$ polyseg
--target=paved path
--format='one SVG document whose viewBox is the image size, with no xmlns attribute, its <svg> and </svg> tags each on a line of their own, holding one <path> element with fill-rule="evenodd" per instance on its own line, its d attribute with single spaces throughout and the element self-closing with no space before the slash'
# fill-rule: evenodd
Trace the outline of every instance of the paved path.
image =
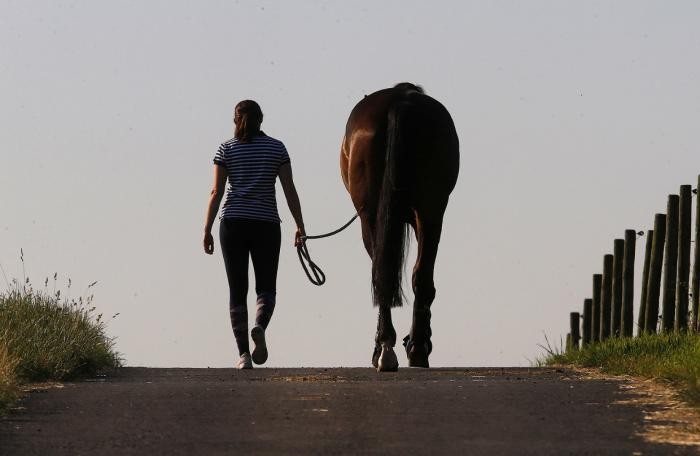
<svg viewBox="0 0 700 456">
<path fill-rule="evenodd" d="M 32 393 L 20 403 L 21 407 L 0 420 L 0 455 L 116 455 L 325 454 L 412 454 L 518 455 L 697 454 L 693 448 L 647 443 L 638 435 L 644 422 L 643 412 L 634 405 L 614 404 L 627 395 L 616 380 L 583 380 L 571 372 L 553 369 L 403 369 L 394 374 L 378 374 L 370 369 L 255 369 L 249 372 L 226 369 L 160 369 L 126 368 L 113 376 Z"/>
</svg>

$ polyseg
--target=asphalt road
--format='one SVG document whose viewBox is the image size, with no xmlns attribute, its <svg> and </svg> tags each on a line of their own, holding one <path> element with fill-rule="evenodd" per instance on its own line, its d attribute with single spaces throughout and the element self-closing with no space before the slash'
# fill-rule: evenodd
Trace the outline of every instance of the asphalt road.
<svg viewBox="0 0 700 456">
<path fill-rule="evenodd" d="M 126 368 L 110 376 L 30 393 L 12 412 L 0 420 L 0 454 L 7 455 L 93 455 L 347 454 L 580 455 L 631 455 L 698 454 L 692 447 L 647 443 L 639 436 L 645 421 L 641 406 L 621 403 L 627 393 L 618 380 L 586 380 L 571 372 L 548 368 L 484 369 L 402 369 L 397 373 L 378 374 L 372 369 L 255 369 L 247 372 L 228 369 L 162 369 Z"/>
</svg>

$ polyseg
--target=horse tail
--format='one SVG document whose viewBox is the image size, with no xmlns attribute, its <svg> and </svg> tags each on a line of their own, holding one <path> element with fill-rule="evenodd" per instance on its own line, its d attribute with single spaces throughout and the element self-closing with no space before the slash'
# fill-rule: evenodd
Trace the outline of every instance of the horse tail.
<svg viewBox="0 0 700 456">
<path fill-rule="evenodd" d="M 403 102 L 396 102 L 389 108 L 386 142 L 385 168 L 380 191 L 373 247 L 372 268 L 373 302 L 377 306 L 397 307 L 402 305 L 404 296 L 402 286 L 408 227 L 406 214 L 408 210 L 408 174 L 406 170 L 408 160 L 406 146 L 402 138 L 402 121 L 405 117 L 408 104 Z"/>
</svg>

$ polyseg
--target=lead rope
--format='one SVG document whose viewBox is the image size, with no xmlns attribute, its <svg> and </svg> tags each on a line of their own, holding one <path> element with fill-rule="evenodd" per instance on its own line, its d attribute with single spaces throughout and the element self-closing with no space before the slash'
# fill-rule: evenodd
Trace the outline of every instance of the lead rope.
<svg viewBox="0 0 700 456">
<path fill-rule="evenodd" d="M 348 222 L 339 228 L 331 232 L 319 235 L 309 235 L 301 236 L 300 243 L 297 247 L 297 253 L 301 264 L 307 277 L 313 285 L 322 286 L 326 280 L 325 274 L 317 264 L 311 260 L 306 241 L 310 239 L 319 239 L 332 236 L 344 230 L 351 225 L 358 216 L 356 213 Z M 308 266 L 307 268 L 306 262 L 308 262 Z"/>
</svg>

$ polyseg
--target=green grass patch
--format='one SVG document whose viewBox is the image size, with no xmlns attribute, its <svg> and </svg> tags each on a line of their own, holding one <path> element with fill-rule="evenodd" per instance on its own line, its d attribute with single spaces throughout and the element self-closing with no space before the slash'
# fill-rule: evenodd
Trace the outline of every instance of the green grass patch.
<svg viewBox="0 0 700 456">
<path fill-rule="evenodd" d="M 700 406 L 700 335 L 695 333 L 671 334 L 647 335 L 635 338 L 609 339 L 603 342 L 587 346 L 579 350 L 571 350 L 564 352 L 545 347 L 548 355 L 538 363 L 542 365 L 567 364 L 582 367 L 594 367 L 611 374 L 624 374 L 666 380 L 679 388 L 687 400 L 695 405 Z"/>
<path fill-rule="evenodd" d="M 119 355 L 115 352 L 113 340 L 106 335 L 104 322 L 100 314 L 95 315 L 95 309 L 92 305 L 92 297 L 73 299 L 62 298 L 60 292 L 49 293 L 47 289 L 36 291 L 27 283 L 21 285 L 15 280 L 9 290 L 0 294 L 0 410 L 16 398 L 18 384 L 26 382 L 53 381 L 75 379 L 118 367 L 120 363 Z"/>
</svg>

